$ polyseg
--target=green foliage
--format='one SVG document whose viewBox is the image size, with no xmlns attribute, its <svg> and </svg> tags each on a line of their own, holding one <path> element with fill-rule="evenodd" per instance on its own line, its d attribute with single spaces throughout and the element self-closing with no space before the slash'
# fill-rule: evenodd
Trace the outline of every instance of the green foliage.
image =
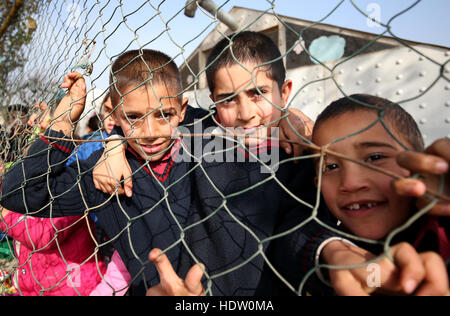
<svg viewBox="0 0 450 316">
<path fill-rule="evenodd" d="M 34 32 L 38 27 L 34 18 L 38 15 L 39 11 L 47 1 L 35 0 L 26 0 L 20 7 L 15 17 L 11 20 L 5 33 L 0 40 L 0 94 L 4 91 L 8 84 L 8 75 L 15 71 L 19 70 L 24 66 L 27 61 L 26 47 L 31 42 Z M 16 0 L 0 0 L 0 25 L 3 25 L 7 17 L 16 3 Z"/>
</svg>

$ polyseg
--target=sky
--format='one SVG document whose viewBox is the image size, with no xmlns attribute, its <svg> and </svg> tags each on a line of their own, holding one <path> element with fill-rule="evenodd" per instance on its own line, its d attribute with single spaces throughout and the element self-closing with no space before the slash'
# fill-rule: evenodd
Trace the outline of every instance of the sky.
<svg viewBox="0 0 450 316">
<path fill-rule="evenodd" d="M 63 66 L 70 67 L 80 54 L 81 38 L 95 38 L 97 43 L 90 59 L 95 62 L 92 78 L 98 88 L 106 89 L 108 67 L 119 54 L 126 50 L 141 47 L 160 50 L 175 58 L 178 65 L 182 64 L 214 28 L 216 24 L 211 16 L 198 9 L 194 18 L 189 18 L 184 15 L 185 0 L 136 0 L 132 1 L 114 0 L 76 0 L 72 2 L 65 0 L 62 6 L 55 7 L 53 16 L 57 16 L 59 21 L 54 21 L 56 29 L 62 25 L 68 34 L 78 34 L 69 38 L 66 43 L 66 55 L 73 57 L 65 60 Z M 396 36 L 409 40 L 450 47 L 450 20 L 447 16 L 450 11 L 450 1 L 445 0 L 286 0 L 214 0 L 226 13 L 236 6 L 272 12 L 272 8 L 277 14 L 311 21 L 315 21 L 356 30 L 379 34 L 387 29 L 375 24 L 359 11 L 363 11 L 385 24 L 390 23 L 391 30 Z M 393 19 L 397 15 L 412 6 L 409 10 Z M 69 45 L 74 40 L 78 41 L 78 45 Z"/>
</svg>

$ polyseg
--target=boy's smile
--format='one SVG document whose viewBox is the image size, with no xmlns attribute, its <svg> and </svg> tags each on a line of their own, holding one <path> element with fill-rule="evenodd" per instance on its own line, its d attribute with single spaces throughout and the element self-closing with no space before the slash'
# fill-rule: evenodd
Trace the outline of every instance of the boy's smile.
<svg viewBox="0 0 450 316">
<path fill-rule="evenodd" d="M 358 236 L 376 240 L 382 239 L 390 232 L 401 225 L 410 215 L 412 205 L 410 199 L 397 196 L 391 188 L 392 178 L 381 173 L 345 159 L 327 156 L 323 166 L 322 181 L 322 193 L 329 209 L 343 224 L 346 229 Z M 409 176 L 409 172 L 398 165 L 396 161 L 397 154 L 404 150 L 388 133 L 379 122 L 370 129 L 351 137 L 330 145 L 329 149 L 334 151 L 405 177 Z M 329 144 L 340 138 L 359 132 L 374 123 L 378 117 L 376 112 L 364 110 L 358 110 L 353 112 L 348 112 L 332 118 L 322 123 L 315 134 L 313 142 L 321 146 Z M 404 143 L 406 143 L 402 138 L 397 135 Z"/>
<path fill-rule="evenodd" d="M 210 98 L 217 103 L 217 110 L 221 125 L 225 127 L 238 129 L 235 131 L 248 135 L 253 135 L 254 138 L 246 139 L 246 145 L 257 145 L 265 141 L 267 137 L 271 136 L 271 127 L 278 127 L 282 109 L 286 106 L 288 100 L 292 89 L 292 82 L 288 81 L 284 84 L 281 92 L 276 81 L 271 78 L 264 67 L 256 68 L 258 64 L 248 63 L 243 63 L 245 69 L 239 64 L 220 68 L 215 75 L 215 89 Z"/>
<path fill-rule="evenodd" d="M 163 85 L 154 84 L 153 91 L 149 86 L 141 87 L 133 91 L 133 88 L 127 89 L 130 93 L 123 95 L 123 105 L 120 105 L 114 112 L 114 117 L 117 123 L 123 130 L 125 137 L 134 137 L 169 136 L 173 134 L 173 130 L 184 120 L 188 99 L 184 99 L 181 105 L 177 98 L 169 97 L 174 95 Z M 158 161 L 165 155 L 173 140 L 170 138 L 154 138 L 129 140 L 128 143 L 143 159 L 153 161 Z"/>
</svg>

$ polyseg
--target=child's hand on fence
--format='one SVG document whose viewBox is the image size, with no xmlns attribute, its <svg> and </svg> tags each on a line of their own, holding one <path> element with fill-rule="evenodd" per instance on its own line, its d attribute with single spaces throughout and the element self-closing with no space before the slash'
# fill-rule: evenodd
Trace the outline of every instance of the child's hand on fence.
<svg viewBox="0 0 450 316">
<path fill-rule="evenodd" d="M 65 88 L 70 90 L 62 100 L 55 111 L 54 116 L 55 120 L 52 125 L 52 129 L 59 130 L 67 134 L 74 129 L 74 126 L 79 119 L 85 108 L 86 96 L 86 84 L 84 79 L 80 73 L 72 72 L 65 77 L 61 88 Z"/>
<path fill-rule="evenodd" d="M 285 151 L 289 155 L 293 154 L 294 157 L 298 157 L 301 156 L 305 148 L 299 144 L 296 144 L 288 142 L 283 142 L 283 140 L 287 140 L 293 142 L 304 143 L 303 139 L 297 135 L 299 134 L 309 140 L 311 139 L 312 131 L 314 126 L 314 122 L 302 112 L 296 109 L 289 109 L 289 116 L 280 121 L 279 127 L 280 129 L 280 145 Z M 292 129 L 293 126 L 295 130 Z"/>
<path fill-rule="evenodd" d="M 204 294 L 204 289 L 201 280 L 205 270 L 205 266 L 196 265 L 191 268 L 187 275 L 185 280 L 182 280 L 175 272 L 167 256 L 158 249 L 155 249 L 150 252 L 149 257 L 150 261 L 154 263 L 159 274 L 160 278 L 160 284 L 147 290 L 147 296 L 200 296 Z"/>
<path fill-rule="evenodd" d="M 394 260 L 395 264 L 386 257 L 371 266 L 367 264 L 360 268 L 351 269 L 329 270 L 331 282 L 337 294 L 347 296 L 367 296 L 372 294 L 387 295 L 445 296 L 449 295 L 449 289 L 448 276 L 444 262 L 438 254 L 430 252 L 418 254 L 412 246 L 406 243 L 401 243 L 391 248 L 390 254 Z M 324 248 L 323 257 L 328 265 L 339 266 L 349 266 L 363 264 L 375 258 L 373 254 L 361 248 L 338 241 L 334 241 Z"/>
<path fill-rule="evenodd" d="M 2 208 L 1 215 L 4 219 L 10 212 L 10 211 L 4 208 Z"/>
<path fill-rule="evenodd" d="M 132 181 L 132 172 L 125 155 L 126 146 L 121 140 L 107 141 L 105 151 L 99 161 L 93 172 L 93 177 L 95 188 L 107 194 L 116 194 L 116 190 L 119 195 L 125 194 L 128 198 L 132 196 L 132 190 L 133 186 Z M 122 178 L 124 181 L 123 186 L 119 185 Z"/>
<path fill-rule="evenodd" d="M 445 181 L 442 194 L 450 198 L 450 139 L 446 138 L 437 141 L 424 151 L 425 153 L 404 152 L 398 155 L 397 160 L 400 166 L 409 170 L 414 174 L 421 173 L 421 180 L 411 179 L 393 181 L 394 190 L 400 195 L 417 197 L 417 207 L 421 209 L 428 205 L 431 200 L 424 196 L 427 188 L 439 192 L 442 176 Z M 450 202 L 441 200 L 430 210 L 429 214 L 436 216 L 450 216 Z"/>
<path fill-rule="evenodd" d="M 35 113 L 31 115 L 28 121 L 28 126 L 33 127 L 37 124 L 43 132 L 44 131 L 49 127 L 49 124 L 51 120 L 50 116 L 50 112 L 46 103 L 44 102 L 39 102 L 35 107 L 35 108 L 40 110 L 40 115 L 39 113 Z"/>
</svg>

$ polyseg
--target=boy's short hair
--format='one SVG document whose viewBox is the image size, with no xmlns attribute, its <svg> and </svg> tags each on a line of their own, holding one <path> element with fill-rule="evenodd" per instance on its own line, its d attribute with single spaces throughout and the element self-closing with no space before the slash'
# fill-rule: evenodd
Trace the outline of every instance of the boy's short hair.
<svg viewBox="0 0 450 316">
<path fill-rule="evenodd" d="M 108 91 L 105 95 L 103 99 L 101 105 L 102 103 L 102 106 L 106 103 L 111 96 L 111 94 L 109 90 Z"/>
<path fill-rule="evenodd" d="M 261 33 L 246 31 L 241 33 L 237 33 L 230 36 L 231 42 L 226 38 L 222 39 L 212 50 L 208 58 L 207 63 L 208 67 L 206 71 L 207 79 L 210 91 L 213 92 L 215 88 L 214 80 L 216 72 L 223 67 L 227 67 L 240 63 L 253 62 L 259 64 L 271 63 L 263 67 L 268 67 L 268 73 L 272 79 L 276 81 L 281 91 L 286 78 L 286 71 L 280 50 L 276 44 L 267 36 Z"/>
<path fill-rule="evenodd" d="M 313 138 L 321 124 L 328 120 L 348 112 L 353 112 L 359 110 L 380 112 L 382 109 L 384 111 L 383 120 L 405 140 L 411 145 L 413 150 L 419 152 L 424 152 L 424 143 L 422 135 L 416 122 L 412 116 L 398 104 L 382 98 L 371 95 L 361 94 L 357 94 L 342 98 L 330 104 L 317 118 L 313 131 Z"/>
<path fill-rule="evenodd" d="M 109 113 L 109 111 L 105 105 L 107 102 L 110 97 L 111 99 L 111 94 L 110 90 L 108 90 L 103 99 L 100 107 L 100 114 L 103 118 L 108 111 Z"/>
<path fill-rule="evenodd" d="M 95 113 L 88 121 L 87 127 L 93 132 L 98 131 L 100 128 L 100 121 L 97 115 Z"/>
<path fill-rule="evenodd" d="M 169 91 L 174 93 L 173 97 L 182 100 L 182 92 L 181 76 L 178 68 L 173 59 L 162 52 L 146 49 L 140 50 L 132 50 L 124 53 L 116 59 L 112 66 L 110 77 L 110 89 L 111 101 L 114 107 L 118 105 L 121 101 L 121 96 L 127 92 L 126 89 L 130 90 L 134 87 L 140 87 L 146 85 L 165 85 Z"/>
<path fill-rule="evenodd" d="M 8 113 L 17 112 L 21 112 L 23 116 L 24 115 L 27 115 L 29 111 L 28 107 L 22 104 L 12 104 L 14 105 L 9 105 L 7 109 Z"/>
</svg>

